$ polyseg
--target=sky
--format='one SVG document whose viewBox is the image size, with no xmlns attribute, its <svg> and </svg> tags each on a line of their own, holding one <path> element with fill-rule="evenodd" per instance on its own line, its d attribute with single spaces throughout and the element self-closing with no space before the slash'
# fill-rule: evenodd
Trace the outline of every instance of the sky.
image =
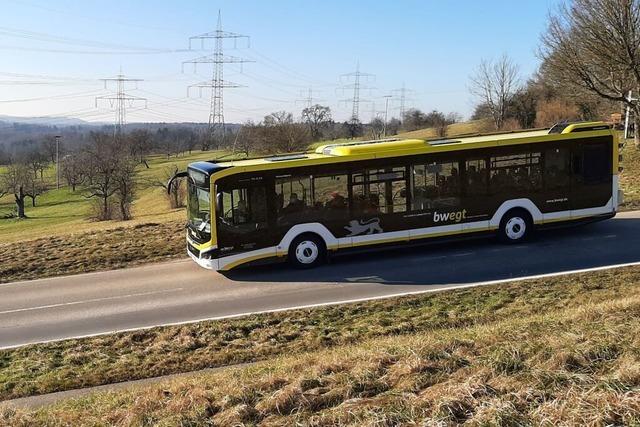
<svg viewBox="0 0 640 427">
<path fill-rule="evenodd" d="M 112 122 L 116 115 L 111 101 L 99 98 L 115 94 L 116 84 L 99 80 L 120 74 L 143 81 L 125 83 L 127 95 L 147 99 L 127 102 L 127 122 L 208 122 L 211 91 L 188 87 L 212 78 L 212 64 L 182 64 L 186 61 L 213 53 L 212 42 L 203 47 L 196 41 L 189 50 L 189 37 L 215 30 L 220 10 L 223 30 L 249 36 L 250 39 L 226 40 L 224 54 L 253 61 L 242 64 L 224 64 L 224 79 L 242 86 L 223 90 L 225 122 L 259 121 L 272 111 L 286 110 L 299 117 L 311 88 L 313 102 L 329 106 L 335 120 L 343 121 L 351 116 L 353 90 L 342 86 L 353 82 L 348 75 L 357 69 L 372 75 L 361 78 L 360 119 L 364 122 L 384 114 L 386 95 L 393 95 L 388 102 L 388 118 L 400 115 L 399 88 L 407 87 L 406 107 L 457 113 L 468 119 L 476 101 L 469 92 L 469 78 L 481 60 L 509 55 L 519 66 L 523 82 L 538 68 L 536 50 L 550 14 L 559 0 L 487 1 L 458 0 L 336 1 L 250 0 L 223 1 L 97 0 L 0 0 L 0 115 L 70 117 L 97 122 Z"/>
</svg>

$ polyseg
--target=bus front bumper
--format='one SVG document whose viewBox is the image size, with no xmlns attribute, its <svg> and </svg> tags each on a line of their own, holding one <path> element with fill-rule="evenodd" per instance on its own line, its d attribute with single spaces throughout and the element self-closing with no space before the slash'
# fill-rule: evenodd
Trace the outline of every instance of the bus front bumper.
<svg viewBox="0 0 640 427">
<path fill-rule="evenodd" d="M 191 258 L 194 261 L 200 266 L 206 269 L 214 270 L 218 270 L 219 268 L 218 269 L 219 264 L 217 259 L 207 259 L 199 258 L 197 257 L 188 250 L 187 249 L 187 253 Z"/>
</svg>

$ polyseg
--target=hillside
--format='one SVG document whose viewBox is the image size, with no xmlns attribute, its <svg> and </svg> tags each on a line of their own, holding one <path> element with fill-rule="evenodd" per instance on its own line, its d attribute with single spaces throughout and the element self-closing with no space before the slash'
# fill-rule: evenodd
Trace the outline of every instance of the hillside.
<svg viewBox="0 0 640 427">
<path fill-rule="evenodd" d="M 452 137 L 467 134 L 486 132 L 490 132 L 492 128 L 489 120 L 485 119 L 477 120 L 466 122 L 455 123 L 447 127 L 447 136 Z M 436 138 L 437 134 L 435 128 L 426 128 L 413 131 L 400 133 L 397 136 L 401 138 L 414 138 L 421 139 Z"/>
<path fill-rule="evenodd" d="M 0 242 L 5 243 L 26 239 L 34 239 L 45 236 L 59 236 L 82 232 L 90 232 L 149 223 L 158 223 L 172 221 L 184 221 L 186 217 L 184 208 L 171 210 L 161 188 L 145 187 L 145 182 L 156 179 L 163 180 L 166 170 L 176 166 L 184 169 L 188 163 L 199 160 L 214 159 L 228 153 L 222 151 L 195 151 L 190 155 L 167 158 L 161 155 L 151 156 L 148 161 L 150 168 L 139 167 L 138 176 L 140 184 L 133 206 L 133 220 L 125 222 L 111 221 L 97 222 L 90 219 L 92 200 L 87 198 L 80 190 L 73 192 L 65 186 L 58 190 L 52 189 L 37 199 L 37 207 L 33 208 L 27 199 L 26 211 L 28 218 L 24 220 L 2 218 L 14 209 L 13 195 L 0 198 Z M 55 169 L 51 166 L 46 172 L 45 178 L 50 182 L 55 182 Z"/>
<path fill-rule="evenodd" d="M 0 423 L 14 426 L 43 425 L 223 425 L 426 425 L 556 425 L 635 425 L 640 423 L 640 268 L 630 268 L 535 280 L 426 295 L 241 318 L 31 346 L 0 352 L 1 396 L 21 396 L 195 369 L 263 360 L 253 366 L 228 369 L 124 391 L 104 392 L 33 411 L 0 406 Z"/>
</svg>

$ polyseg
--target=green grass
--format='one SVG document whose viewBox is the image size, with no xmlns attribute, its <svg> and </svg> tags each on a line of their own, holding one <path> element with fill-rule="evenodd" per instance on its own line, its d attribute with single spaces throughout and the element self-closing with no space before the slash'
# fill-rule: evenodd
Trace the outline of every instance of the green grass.
<svg viewBox="0 0 640 427">
<path fill-rule="evenodd" d="M 170 210 L 161 188 L 140 188 L 133 206 L 134 219 L 126 223 L 115 221 L 98 222 L 91 220 L 92 200 L 85 197 L 82 191 L 71 192 L 70 188 L 62 187 L 61 189 L 48 191 L 36 200 L 37 206 L 32 208 L 30 199 L 27 199 L 26 212 L 28 219 L 6 219 L 5 216 L 14 210 L 13 195 L 7 195 L 0 199 L 0 242 L 5 243 L 56 235 L 55 236 L 84 231 L 101 230 L 149 222 L 162 222 L 185 219 L 185 209 Z M 166 168 L 176 165 L 182 170 L 188 163 L 199 160 L 213 159 L 228 153 L 211 151 L 205 152 L 195 151 L 191 154 L 167 159 L 166 156 L 156 155 L 149 158 L 149 170 L 140 165 L 138 176 L 140 182 L 152 178 L 162 178 Z M 46 182 L 55 183 L 55 170 L 51 166 L 45 173 Z"/>
<path fill-rule="evenodd" d="M 211 322 L 28 347 L 0 353 L 0 382 L 4 398 L 210 366 L 267 359 L 254 366 L 204 374 L 134 390 L 102 393 L 33 411 L 0 409 L 0 421 L 10 425 L 291 425 L 460 425 L 639 425 L 640 414 L 640 268 L 626 268 L 613 271 L 584 274 L 403 298 L 249 317 L 227 321 Z"/>
</svg>

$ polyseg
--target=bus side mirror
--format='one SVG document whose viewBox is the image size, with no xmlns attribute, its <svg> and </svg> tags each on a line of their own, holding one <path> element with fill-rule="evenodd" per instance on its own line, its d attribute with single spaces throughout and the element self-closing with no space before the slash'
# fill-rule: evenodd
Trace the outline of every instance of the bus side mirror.
<svg viewBox="0 0 640 427">
<path fill-rule="evenodd" d="M 176 172 L 169 180 L 166 187 L 167 189 L 167 193 L 170 194 L 172 188 L 173 182 L 177 179 L 182 178 L 188 176 L 188 172 L 186 171 L 182 171 L 184 172 Z"/>
</svg>

